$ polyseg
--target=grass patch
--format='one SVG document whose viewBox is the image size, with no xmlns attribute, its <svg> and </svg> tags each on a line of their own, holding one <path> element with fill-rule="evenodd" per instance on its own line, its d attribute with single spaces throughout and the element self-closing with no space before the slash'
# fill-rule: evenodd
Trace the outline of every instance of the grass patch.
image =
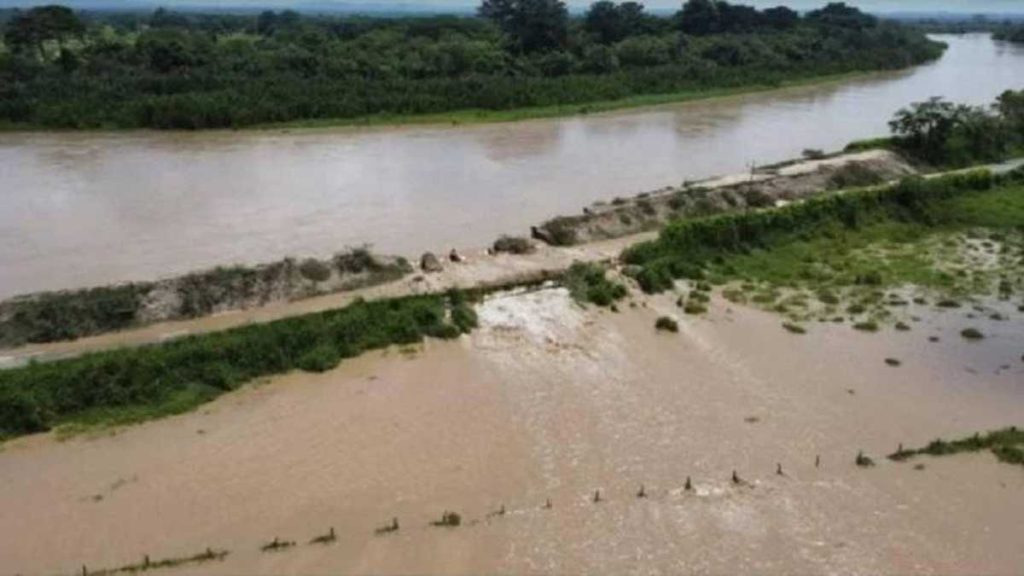
<svg viewBox="0 0 1024 576">
<path fill-rule="evenodd" d="M 463 294 L 456 292 L 445 295 L 416 296 L 370 302 L 358 301 L 344 308 L 195 336 L 143 347 L 108 351 L 62 360 L 0 371 L 0 439 L 47 430 L 62 424 L 74 428 L 135 422 L 185 412 L 256 379 L 298 369 L 317 371 L 330 369 L 342 360 L 369 350 L 420 343 L 427 337 L 449 339 L 473 329 L 476 316 Z"/>
<path fill-rule="evenodd" d="M 1011 464 L 1024 466 L 1024 431 L 1014 426 L 982 434 L 977 433 L 972 436 L 952 441 L 936 439 L 923 448 L 915 449 L 901 449 L 887 457 L 895 461 L 904 461 L 920 455 L 939 456 L 946 456 L 956 454 L 989 450 L 996 456 L 999 461 Z"/>
<path fill-rule="evenodd" d="M 657 240 L 633 246 L 622 254 L 629 271 L 646 293 L 670 289 L 676 279 L 711 279 L 716 283 L 740 283 L 751 288 L 739 292 L 730 288 L 730 301 L 744 301 L 797 318 L 832 317 L 843 308 L 851 316 L 861 316 L 855 327 L 869 331 L 877 330 L 881 323 L 894 323 L 904 330 L 910 326 L 900 321 L 899 312 L 911 304 L 898 292 L 910 284 L 941 295 L 934 300 L 939 307 L 957 307 L 967 295 L 1011 294 L 1019 288 L 1020 253 L 1024 248 L 1024 170 L 998 177 L 983 170 L 928 179 L 910 178 L 895 184 L 817 197 L 779 208 L 676 221 L 665 227 Z M 961 268 L 975 262 L 962 253 L 971 243 L 959 240 L 970 231 L 978 232 L 994 246 L 986 258 L 998 258 L 998 266 L 984 266 L 985 258 L 976 258 L 978 268 L 969 273 Z"/>
<path fill-rule="evenodd" d="M 608 307 L 625 297 L 629 292 L 623 284 L 609 280 L 606 275 L 606 270 L 598 264 L 577 262 L 573 264 L 563 276 L 562 281 L 569 290 L 572 298 L 580 304 L 591 303 L 601 307 Z"/>
</svg>

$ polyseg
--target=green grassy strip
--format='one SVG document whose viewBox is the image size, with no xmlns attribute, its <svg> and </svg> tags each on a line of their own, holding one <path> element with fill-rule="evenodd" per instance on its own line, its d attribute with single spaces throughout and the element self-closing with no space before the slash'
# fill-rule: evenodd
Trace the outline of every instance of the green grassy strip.
<svg viewBox="0 0 1024 576">
<path fill-rule="evenodd" d="M 421 342 L 425 337 L 449 339 L 471 330 L 476 324 L 476 315 L 462 293 L 454 292 L 445 295 L 416 296 L 371 302 L 359 301 L 344 308 L 195 336 L 151 346 L 107 351 L 70 359 L 0 371 L 0 439 L 49 430 L 58 425 L 88 426 L 127 423 L 184 412 L 257 378 L 285 373 L 295 369 L 320 373 L 336 366 L 340 361 L 369 350 Z"/>
<path fill-rule="evenodd" d="M 669 224 L 656 240 L 632 247 L 623 254 L 624 260 L 631 265 L 631 273 L 646 292 L 658 292 L 671 288 L 676 278 L 701 278 L 710 264 L 761 250 L 773 250 L 801 240 L 827 239 L 842 236 L 844 231 L 860 230 L 872 225 L 890 223 L 912 223 L 927 227 L 933 227 L 986 218 L 990 221 L 1011 226 L 1020 224 L 1020 211 L 1006 210 L 1006 203 L 1020 204 L 1020 195 L 1014 191 L 1000 197 L 1001 202 L 977 202 L 957 203 L 956 199 L 1023 180 L 1021 171 L 1006 176 L 996 177 L 986 171 L 976 171 L 927 180 L 919 178 L 907 179 L 898 184 L 819 197 L 785 207 L 680 221 Z"/>
<path fill-rule="evenodd" d="M 990 450 L 1001 462 L 1024 466 L 1024 431 L 1015 426 L 982 434 L 977 433 L 972 436 L 952 441 L 936 439 L 923 448 L 915 449 L 901 449 L 894 453 L 887 457 L 895 461 L 904 461 L 919 455 L 942 456 L 986 450 Z"/>
</svg>

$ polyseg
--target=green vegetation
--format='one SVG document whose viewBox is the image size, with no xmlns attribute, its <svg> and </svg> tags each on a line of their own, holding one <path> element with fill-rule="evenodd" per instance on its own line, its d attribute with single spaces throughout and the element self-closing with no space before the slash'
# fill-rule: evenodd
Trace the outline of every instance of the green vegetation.
<svg viewBox="0 0 1024 576">
<path fill-rule="evenodd" d="M 580 304 L 592 303 L 600 307 L 608 307 L 625 297 L 628 293 L 627 288 L 620 283 L 608 279 L 604 268 L 598 264 L 577 262 L 573 264 L 563 276 L 563 283 L 568 288 L 573 299 Z"/>
<path fill-rule="evenodd" d="M 890 124 L 893 136 L 888 145 L 917 160 L 933 166 L 953 168 L 984 162 L 997 161 L 1024 151 L 1024 91 L 1006 91 L 989 107 L 957 105 L 937 97 L 914 104 L 897 112 Z"/>
<path fill-rule="evenodd" d="M 655 326 L 656 330 L 677 333 L 679 332 L 678 322 L 673 318 L 666 316 L 662 316 L 656 319 Z"/>
<path fill-rule="evenodd" d="M 47 430 L 60 425 L 86 426 L 128 423 L 187 411 L 255 379 L 297 369 L 321 371 L 368 350 L 419 343 L 426 337 L 450 339 L 468 331 L 477 323 L 475 313 L 460 292 L 446 296 L 430 295 L 369 302 L 361 300 L 344 308 L 179 339 L 151 346 L 113 350 L 69 359 L 0 371 L 0 439 Z"/>
<path fill-rule="evenodd" d="M 1024 466 L 1024 431 L 1014 426 L 982 434 L 975 434 L 969 437 L 953 441 L 935 440 L 923 448 L 908 450 L 901 448 L 887 457 L 893 461 L 904 461 L 919 455 L 943 456 L 961 453 L 989 450 L 1002 462 Z"/>
<path fill-rule="evenodd" d="M 571 17 L 560 0 L 484 0 L 476 17 L 371 18 L 300 15 L 291 11 L 246 15 L 183 13 L 94 12 L 79 15 L 61 7 L 36 8 L 15 14 L 3 24 L 4 49 L 0 50 L 0 124 L 9 127 L 198 129 L 328 121 L 379 122 L 424 115 L 456 121 L 517 116 L 509 111 L 536 109 L 526 115 L 586 112 L 627 104 L 674 100 L 699 93 L 776 86 L 818 77 L 862 71 L 901 68 L 939 57 L 944 48 L 919 32 L 879 20 L 837 3 L 802 15 L 782 7 L 765 10 L 713 0 L 691 0 L 672 18 L 647 15 L 638 2 L 596 2 L 582 18 Z"/>
<path fill-rule="evenodd" d="M 795 325 L 808 320 L 830 321 L 844 310 L 856 330 L 877 331 L 883 323 L 909 328 L 898 316 L 909 303 L 908 286 L 938 294 L 937 307 L 953 306 L 974 295 L 991 295 L 1005 300 L 1024 292 L 1024 272 L 1020 255 L 1024 249 L 1024 171 L 998 177 L 978 171 L 930 179 L 911 178 L 896 184 L 819 197 L 781 208 L 678 221 L 668 224 L 657 240 L 632 247 L 623 254 L 627 270 L 647 293 L 671 289 L 678 278 L 702 279 L 724 286 L 730 300 L 746 302 L 784 314 Z M 931 300 L 916 294 L 913 298 L 920 306 Z"/>
</svg>

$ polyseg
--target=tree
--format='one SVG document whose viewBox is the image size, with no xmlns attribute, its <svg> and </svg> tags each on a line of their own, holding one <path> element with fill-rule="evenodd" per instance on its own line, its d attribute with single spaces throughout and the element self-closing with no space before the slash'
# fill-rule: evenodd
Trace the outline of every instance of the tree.
<svg viewBox="0 0 1024 576">
<path fill-rule="evenodd" d="M 568 14 L 565 4 L 560 0 L 484 0 L 479 9 L 480 16 L 495 22 L 508 37 L 515 51 L 525 53 L 561 48 L 565 45 L 568 34 Z"/>
<path fill-rule="evenodd" d="M 763 11 L 763 17 L 765 24 L 773 28 L 780 29 L 789 29 L 799 23 L 800 17 L 796 11 L 784 6 L 779 6 L 774 8 L 770 8 Z"/>
<path fill-rule="evenodd" d="M 609 0 L 601 0 L 591 5 L 584 17 L 584 29 L 596 38 L 599 43 L 610 44 L 618 42 L 630 36 L 641 33 L 644 27 L 646 17 L 643 6 L 636 2 L 625 2 L 618 5 Z"/>
<path fill-rule="evenodd" d="M 33 49 L 40 57 L 44 57 L 43 44 L 47 41 L 57 41 L 63 48 L 63 42 L 68 38 L 81 36 L 85 30 L 85 26 L 72 10 L 64 6 L 51 5 L 34 8 L 16 16 L 8 23 L 4 38 L 6 44 L 15 52 Z"/>
<path fill-rule="evenodd" d="M 894 135 L 902 140 L 905 146 L 916 152 L 923 158 L 930 161 L 942 161 L 944 148 L 963 113 L 963 109 L 939 97 L 934 97 L 924 102 L 913 103 L 910 107 L 899 110 L 889 124 Z"/>
<path fill-rule="evenodd" d="M 855 7 L 849 6 L 842 2 L 830 3 L 823 8 L 808 13 L 806 17 L 808 21 L 819 23 L 823 25 L 860 30 L 877 26 L 878 20 L 873 16 L 865 14 Z"/>
<path fill-rule="evenodd" d="M 609 44 L 619 41 L 624 37 L 623 24 L 619 8 L 615 3 L 609 0 L 601 0 L 591 5 L 584 17 L 584 30 L 595 36 L 598 42 L 604 44 Z"/>
<path fill-rule="evenodd" d="M 684 33 L 695 35 L 707 35 L 720 32 L 722 28 L 722 17 L 718 0 L 688 0 L 681 11 L 681 26 Z"/>
</svg>

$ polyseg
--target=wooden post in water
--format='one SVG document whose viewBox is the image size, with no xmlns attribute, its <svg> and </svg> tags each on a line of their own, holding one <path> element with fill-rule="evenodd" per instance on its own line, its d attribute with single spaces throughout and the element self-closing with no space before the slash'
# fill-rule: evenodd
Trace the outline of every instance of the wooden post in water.
<svg viewBox="0 0 1024 576">
<path fill-rule="evenodd" d="M 691 477 L 687 475 L 686 482 L 684 488 L 684 490 L 688 491 L 692 491 L 692 486 Z"/>
</svg>

